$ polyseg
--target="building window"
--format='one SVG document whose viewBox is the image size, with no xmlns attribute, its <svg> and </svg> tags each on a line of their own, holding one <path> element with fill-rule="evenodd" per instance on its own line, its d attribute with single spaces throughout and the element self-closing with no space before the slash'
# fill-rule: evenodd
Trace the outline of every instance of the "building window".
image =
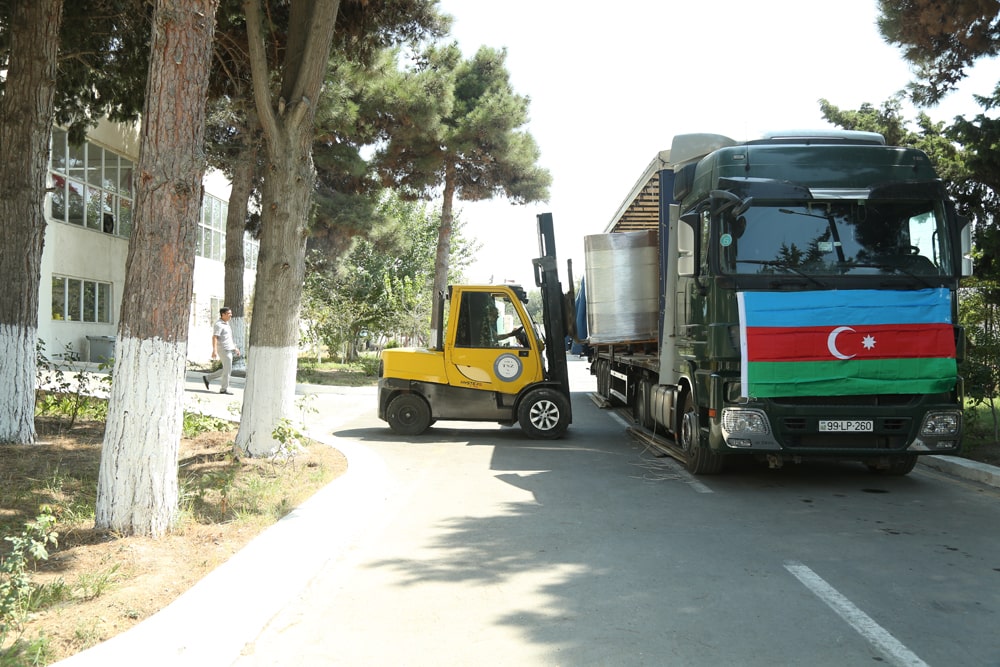
<svg viewBox="0 0 1000 667">
<path fill-rule="evenodd" d="M 258 260 L 260 245 L 259 240 L 253 238 L 249 233 L 244 233 L 244 268 L 247 270 L 256 270 Z"/>
<path fill-rule="evenodd" d="M 66 131 L 54 128 L 52 136 L 51 171 L 52 184 L 51 215 L 53 219 L 110 234 L 127 237 L 132 230 L 134 197 L 133 181 L 134 163 L 127 158 L 90 142 L 77 146 L 70 145 Z"/>
<path fill-rule="evenodd" d="M 225 258 L 226 228 L 229 203 L 209 194 L 204 194 L 202 203 L 196 250 L 198 256 L 222 262 Z M 248 234 L 244 234 L 244 269 L 255 270 L 259 251 L 259 241 L 254 239 Z"/>
<path fill-rule="evenodd" d="M 225 255 L 225 238 L 226 220 L 228 213 L 228 203 L 206 193 L 203 197 L 196 252 L 198 256 L 218 261 L 224 261 Z"/>
<path fill-rule="evenodd" d="M 103 323 L 111 323 L 111 283 L 79 279 L 57 276 L 52 277 L 52 320 Z"/>
</svg>

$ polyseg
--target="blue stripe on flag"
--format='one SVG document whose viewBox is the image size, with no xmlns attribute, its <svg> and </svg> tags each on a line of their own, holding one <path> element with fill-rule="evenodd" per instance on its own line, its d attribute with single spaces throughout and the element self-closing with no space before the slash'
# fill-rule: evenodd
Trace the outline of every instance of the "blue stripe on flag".
<svg viewBox="0 0 1000 667">
<path fill-rule="evenodd" d="M 781 327 L 863 325 L 928 323 L 952 323 L 950 294 L 946 287 L 913 291 L 883 290 L 840 290 L 797 292 L 739 292 L 741 327 Z"/>
</svg>

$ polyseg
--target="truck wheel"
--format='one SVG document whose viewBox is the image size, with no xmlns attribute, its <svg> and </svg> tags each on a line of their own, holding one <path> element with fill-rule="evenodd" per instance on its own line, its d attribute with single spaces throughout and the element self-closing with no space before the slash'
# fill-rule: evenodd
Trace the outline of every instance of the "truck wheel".
<svg viewBox="0 0 1000 667">
<path fill-rule="evenodd" d="M 888 459 L 888 464 L 880 466 L 876 464 L 872 463 L 867 464 L 870 471 L 878 474 L 890 476 L 904 476 L 913 470 L 917 461 L 917 455 L 913 454 L 892 457 Z"/>
<path fill-rule="evenodd" d="M 400 394 L 391 400 L 386 411 L 386 419 L 392 431 L 401 435 L 418 435 L 424 432 L 432 423 L 429 406 L 423 398 L 416 394 Z"/>
<path fill-rule="evenodd" d="M 569 415 L 569 404 L 567 399 L 561 392 L 548 388 L 540 388 L 532 391 L 523 398 L 518 408 L 518 421 L 522 429 L 529 437 L 537 439 L 553 439 L 561 437 L 567 431 Z"/>
<path fill-rule="evenodd" d="M 686 455 L 686 469 L 694 475 L 713 474 L 720 472 L 723 466 L 723 456 L 701 443 L 699 422 L 691 391 L 685 391 L 683 395 L 683 411 L 682 422 L 680 426 L 680 444 Z"/>
</svg>

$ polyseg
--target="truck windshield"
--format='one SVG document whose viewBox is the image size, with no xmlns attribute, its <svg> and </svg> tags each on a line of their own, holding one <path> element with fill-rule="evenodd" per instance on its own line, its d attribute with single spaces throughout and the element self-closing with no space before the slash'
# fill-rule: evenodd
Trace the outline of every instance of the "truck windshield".
<svg viewBox="0 0 1000 667">
<path fill-rule="evenodd" d="M 725 273 L 746 274 L 771 274 L 790 273 L 821 276 L 829 275 L 898 273 L 920 276 L 953 275 L 943 202 L 926 200 L 829 199 L 806 201 L 756 201 L 738 217 L 724 213 L 719 241 L 722 268 Z"/>
</svg>

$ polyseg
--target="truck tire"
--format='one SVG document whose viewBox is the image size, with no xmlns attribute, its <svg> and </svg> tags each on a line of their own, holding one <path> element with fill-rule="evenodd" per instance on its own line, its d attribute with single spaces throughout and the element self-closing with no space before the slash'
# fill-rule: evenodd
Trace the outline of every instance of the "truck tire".
<svg viewBox="0 0 1000 667">
<path fill-rule="evenodd" d="M 911 472 L 915 466 L 917 461 L 917 454 L 908 454 L 906 455 L 896 456 L 889 458 L 887 466 L 881 466 L 871 463 L 868 464 L 869 470 L 877 474 L 889 476 L 904 476 Z"/>
<path fill-rule="evenodd" d="M 386 419 L 392 431 L 400 435 L 419 435 L 428 429 L 432 421 L 429 406 L 421 396 L 412 393 L 408 394 L 399 394 L 390 401 L 386 413 Z"/>
<path fill-rule="evenodd" d="M 683 392 L 682 404 L 683 408 L 682 422 L 680 426 L 680 444 L 686 455 L 686 467 L 689 472 L 695 475 L 715 474 L 721 472 L 723 465 L 723 456 L 701 442 L 698 415 L 690 390 Z"/>
<path fill-rule="evenodd" d="M 531 391 L 522 399 L 518 407 L 518 421 L 523 431 L 530 437 L 536 439 L 555 439 L 561 437 L 567 429 L 569 418 L 569 406 L 568 399 L 560 392 L 550 388 L 542 387 Z"/>
</svg>

